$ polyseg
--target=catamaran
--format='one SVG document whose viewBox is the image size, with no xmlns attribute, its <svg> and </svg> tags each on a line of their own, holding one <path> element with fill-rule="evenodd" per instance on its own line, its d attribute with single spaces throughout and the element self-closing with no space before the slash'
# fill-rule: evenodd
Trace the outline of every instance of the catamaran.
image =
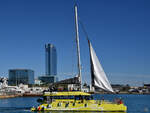
<svg viewBox="0 0 150 113">
<path fill-rule="evenodd" d="M 75 5 L 75 16 L 76 34 L 77 53 L 78 63 L 78 79 L 80 83 L 80 91 L 61 91 L 63 92 L 52 91 L 44 92 L 43 97 L 44 98 L 40 101 L 41 103 L 41 105 L 34 107 L 31 108 L 32 111 L 77 111 L 84 112 L 82 111 L 94 112 L 92 111 L 101 112 L 124 112 L 128 109 L 127 108 L 121 100 L 115 102 L 111 102 L 106 100 L 94 100 L 92 95 L 89 93 L 84 92 L 82 91 L 81 74 L 81 69 L 80 54 L 79 39 L 78 24 L 77 5 Z M 97 89 L 102 89 L 106 91 L 114 93 L 114 92 L 110 84 L 102 67 L 95 52 L 89 39 L 87 37 L 89 47 L 90 55 L 91 73 L 91 78 L 92 88 L 90 89 L 94 89 L 91 91 L 95 91 Z"/>
</svg>

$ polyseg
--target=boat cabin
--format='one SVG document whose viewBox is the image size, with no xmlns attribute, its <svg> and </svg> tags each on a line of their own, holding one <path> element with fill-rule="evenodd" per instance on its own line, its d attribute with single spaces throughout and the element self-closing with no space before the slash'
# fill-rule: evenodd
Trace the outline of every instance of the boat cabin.
<svg viewBox="0 0 150 113">
<path fill-rule="evenodd" d="M 82 102 L 84 100 L 92 100 L 93 98 L 93 96 L 91 94 L 83 92 L 77 91 L 72 91 L 70 92 L 45 92 L 43 98 L 44 99 L 39 99 L 37 100 L 39 103 L 42 102 L 50 104 L 51 102 L 56 101 L 63 101 L 61 102 L 65 101 L 69 101 L 67 102 L 71 101 L 69 102 L 81 101 Z"/>
</svg>

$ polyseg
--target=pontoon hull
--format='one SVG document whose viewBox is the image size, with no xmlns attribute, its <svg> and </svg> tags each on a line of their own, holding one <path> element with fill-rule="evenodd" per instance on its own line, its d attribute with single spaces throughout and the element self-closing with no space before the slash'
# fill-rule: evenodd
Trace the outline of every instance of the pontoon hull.
<svg viewBox="0 0 150 113">
<path fill-rule="evenodd" d="M 31 108 L 32 111 L 80 111 L 80 112 L 84 111 L 93 112 L 93 111 L 98 112 L 125 112 L 127 111 L 127 107 L 123 104 L 118 104 L 105 101 L 99 101 L 91 100 L 84 102 L 76 101 L 78 102 L 68 101 L 70 100 L 66 101 L 61 100 L 63 101 L 56 101 L 51 104 L 43 104 L 39 106 L 37 108 L 33 108 L 35 107 Z"/>
</svg>

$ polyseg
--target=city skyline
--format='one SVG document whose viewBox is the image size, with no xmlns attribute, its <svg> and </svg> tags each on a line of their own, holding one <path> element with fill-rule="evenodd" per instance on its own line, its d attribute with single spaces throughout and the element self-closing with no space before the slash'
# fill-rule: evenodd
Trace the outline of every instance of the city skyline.
<svg viewBox="0 0 150 113">
<path fill-rule="evenodd" d="M 64 0 L 60 1 L 61 0 L 41 1 L 37 0 L 29 1 L 18 1 L 20 0 L 13 1 L 10 0 L 6 1 L 0 1 L 0 53 L 1 51 L 0 60 L 0 75 L 8 75 L 8 70 L 14 68 L 24 68 L 33 69 L 35 72 L 35 76 L 37 77 L 45 73 L 45 54 L 43 50 L 45 43 L 52 43 L 56 46 L 58 55 L 58 74 L 57 74 L 60 79 L 66 78 L 74 76 L 73 74 L 77 72 L 76 65 L 76 53 L 75 36 L 74 13 L 74 1 L 68 0 L 69 1 Z M 136 85 L 144 83 L 150 83 L 150 69 L 149 71 L 150 63 L 150 51 L 149 53 L 150 47 L 149 43 L 150 41 L 150 22 L 150 18 L 149 14 L 150 10 L 150 2 L 145 0 L 145 1 L 136 0 L 128 1 L 130 0 L 124 1 L 115 0 L 113 1 L 109 0 L 93 1 L 87 0 L 86 2 L 78 0 L 78 9 L 79 17 L 84 24 L 89 36 L 93 46 L 102 65 L 107 75 L 109 80 L 113 83 L 135 84 Z M 80 25 L 79 26 L 79 32 L 81 52 L 82 74 L 85 81 L 89 81 L 90 68 L 89 61 L 89 55 L 88 46 L 84 35 Z"/>
</svg>

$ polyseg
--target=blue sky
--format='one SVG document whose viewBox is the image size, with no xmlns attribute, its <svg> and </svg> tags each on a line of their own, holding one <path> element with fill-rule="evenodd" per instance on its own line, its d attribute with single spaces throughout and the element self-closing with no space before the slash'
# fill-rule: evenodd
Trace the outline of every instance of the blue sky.
<svg viewBox="0 0 150 113">
<path fill-rule="evenodd" d="M 74 0 L 5 0 L 1 0 L 0 3 L 0 76 L 8 76 L 8 69 L 19 68 L 27 68 L 35 70 L 35 77 L 45 74 L 45 58 L 44 47 L 45 43 L 51 43 L 55 45 L 57 50 L 58 58 L 58 75 L 60 79 L 62 79 L 75 76 L 73 74 L 77 72 L 76 65 L 75 24 L 74 26 Z M 79 16 L 85 27 L 91 40 L 92 44 L 111 83 L 120 83 L 125 84 L 140 85 L 144 82 L 145 83 L 150 83 L 150 51 L 150 14 L 149 16 L 150 8 L 150 2 L 147 0 L 78 0 L 78 10 Z M 82 61 L 83 77 L 83 81 L 90 82 L 89 59 L 89 54 L 87 42 L 83 32 L 80 25 L 79 27 L 80 33 L 81 59 Z"/>
</svg>

